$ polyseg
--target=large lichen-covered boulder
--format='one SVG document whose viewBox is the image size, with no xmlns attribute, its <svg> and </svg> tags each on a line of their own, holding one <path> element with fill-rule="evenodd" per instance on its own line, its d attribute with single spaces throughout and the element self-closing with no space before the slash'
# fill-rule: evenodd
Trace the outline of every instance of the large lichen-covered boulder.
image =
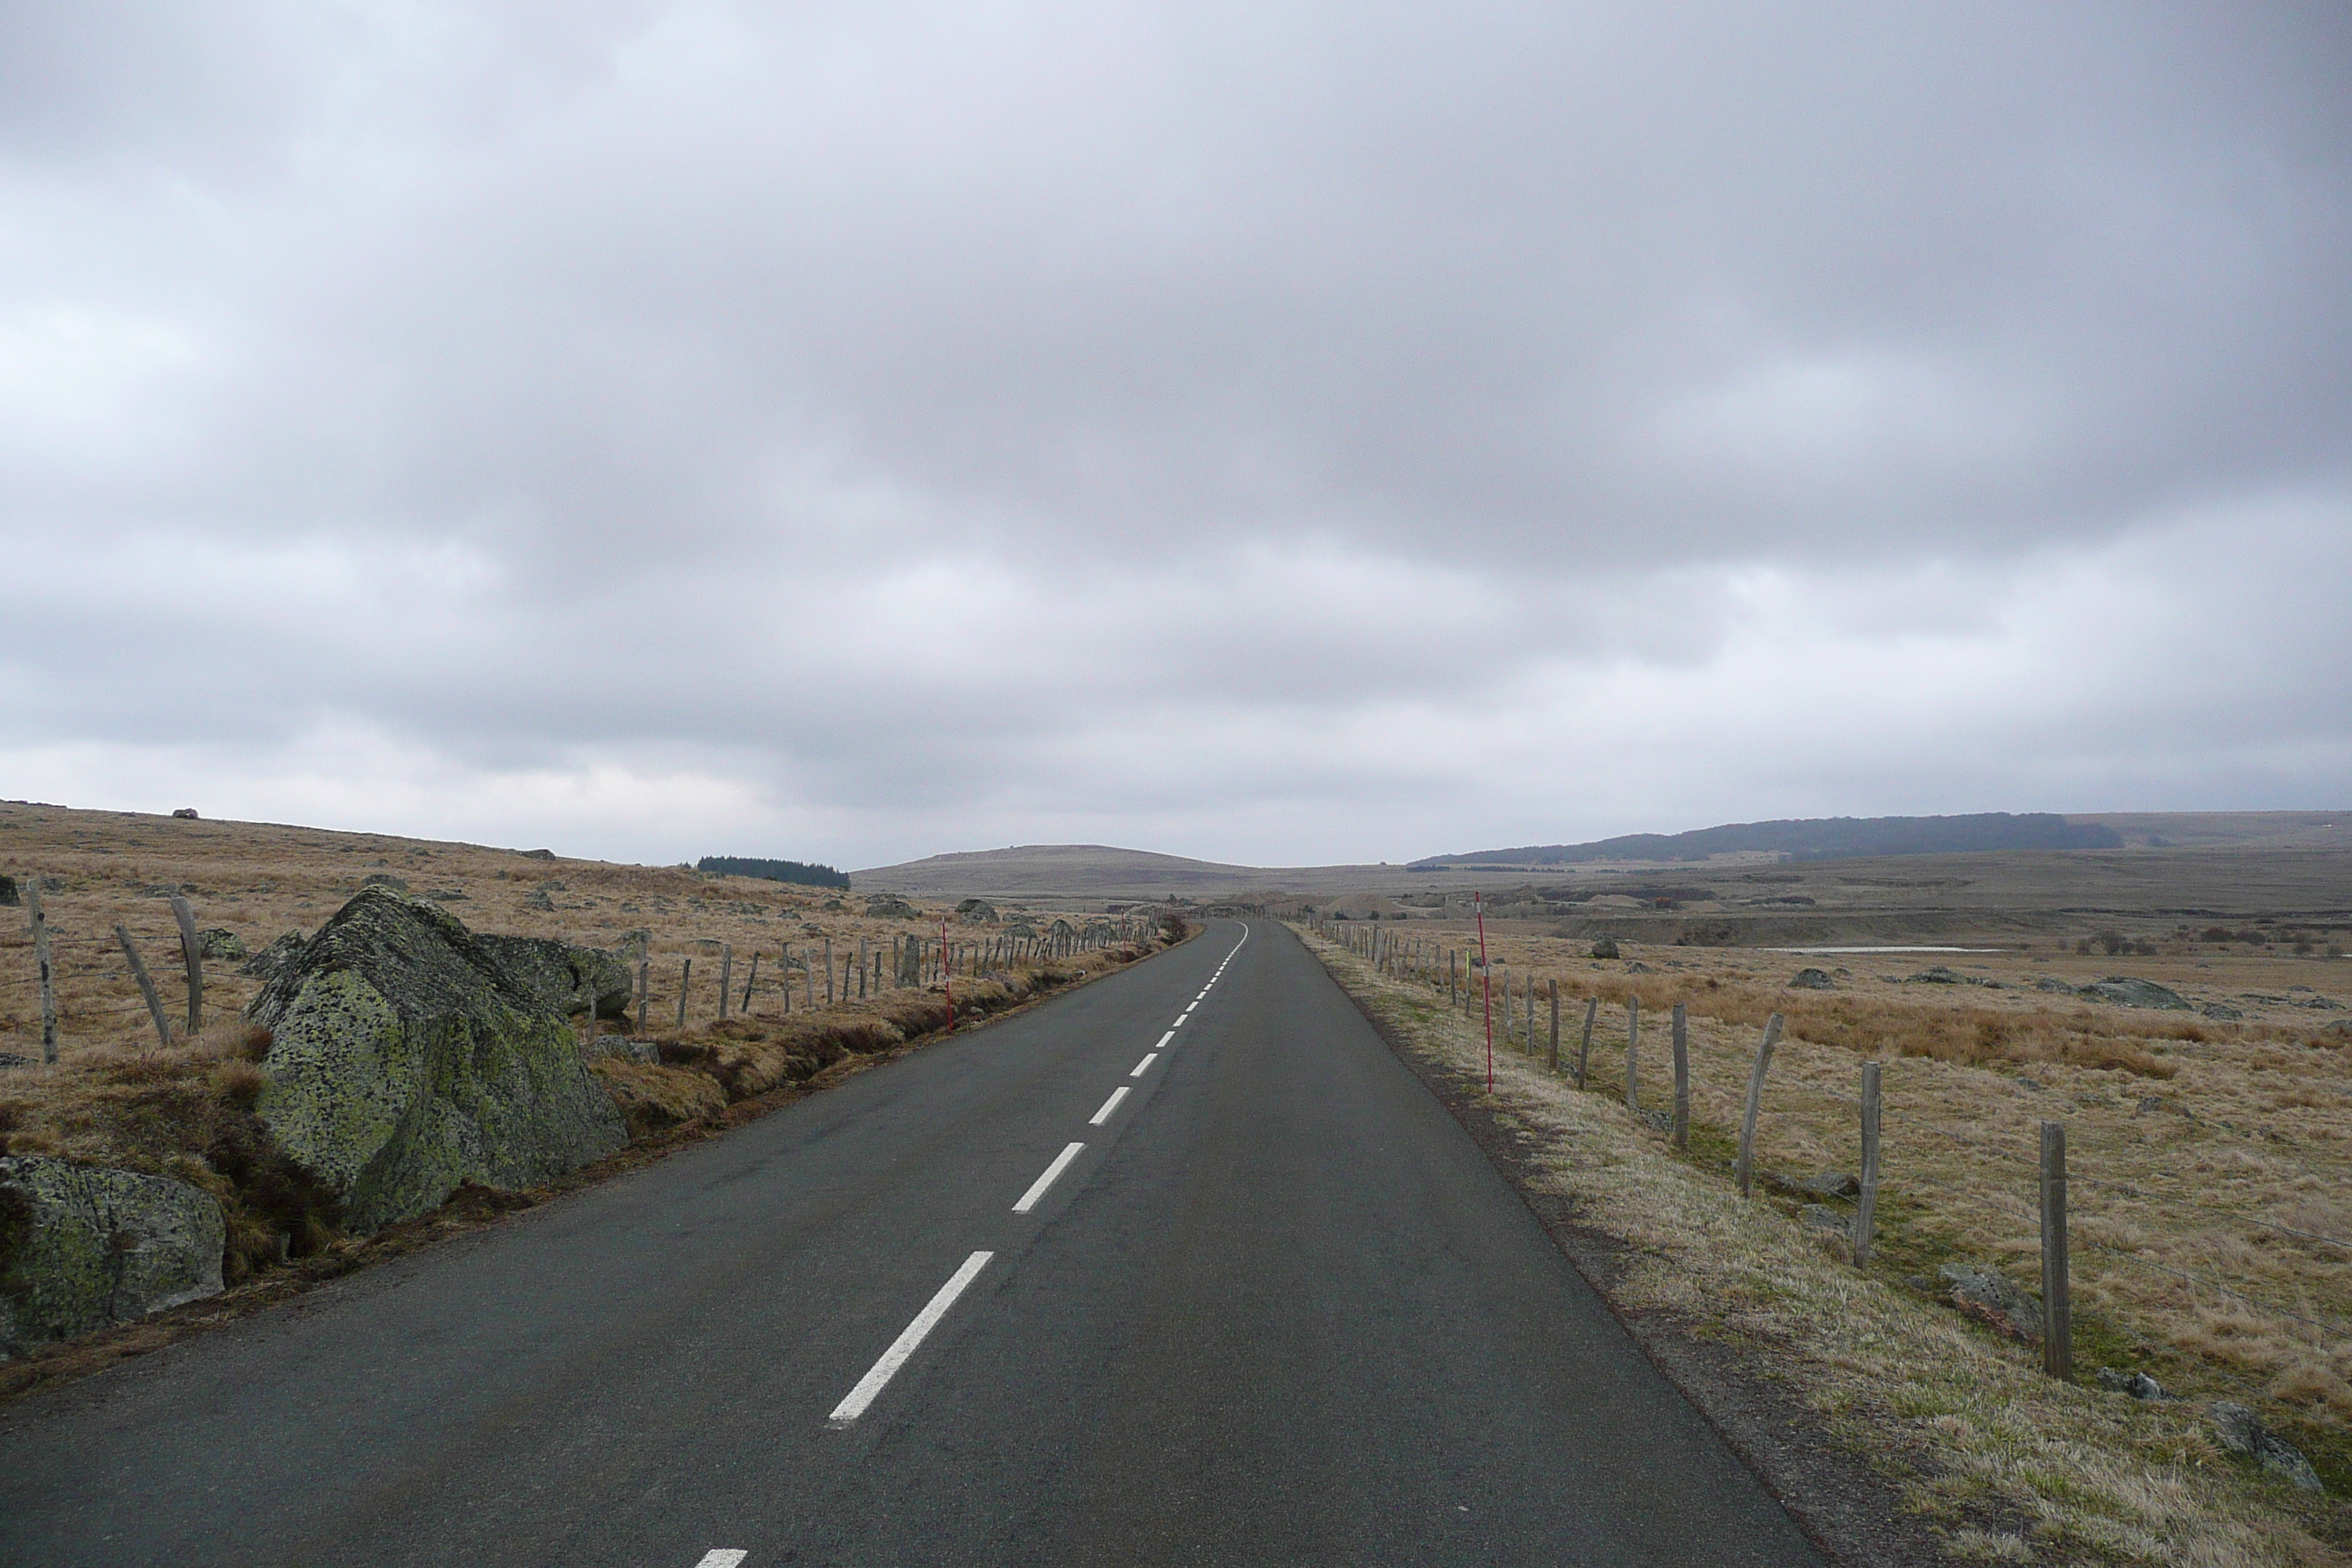
<svg viewBox="0 0 2352 1568">
<path fill-rule="evenodd" d="M 219 1202 L 194 1185 L 166 1177 L 81 1164 L 47 1156 L 0 1157 L 0 1357 L 131 1320 L 222 1291 L 226 1224 Z"/>
<path fill-rule="evenodd" d="M 463 1182 L 512 1189 L 542 1181 L 621 1148 L 626 1134 L 614 1103 L 586 1070 L 565 1016 L 503 967 L 490 949 L 445 910 L 385 889 L 369 888 L 347 903 L 259 993 L 247 1013 L 273 1035 L 264 1064 L 269 1079 L 255 1107 L 279 1146 L 341 1195 L 347 1228 L 363 1234 L 435 1208 Z"/>
<path fill-rule="evenodd" d="M 586 1010 L 592 994 L 597 1017 L 625 1017 L 634 995 L 634 979 L 629 967 L 613 953 L 553 939 L 477 933 L 476 938 L 507 975 L 558 1011 L 572 1016 Z"/>
</svg>

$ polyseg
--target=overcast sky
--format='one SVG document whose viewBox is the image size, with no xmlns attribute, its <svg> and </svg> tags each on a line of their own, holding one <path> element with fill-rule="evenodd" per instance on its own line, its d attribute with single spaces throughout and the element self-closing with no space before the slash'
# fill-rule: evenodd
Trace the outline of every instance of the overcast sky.
<svg viewBox="0 0 2352 1568">
<path fill-rule="evenodd" d="M 0 510 L 9 588 L 0 658 L 0 795 L 422 834 L 641 860 L 772 853 L 862 867 L 941 851 L 1079 839 L 1264 864 L 1375 859 L 1793 815 L 2352 806 L 2352 11 L 2342 5 L 1119 5 L 523 3 L 88 5 L 0 2 Z"/>
</svg>

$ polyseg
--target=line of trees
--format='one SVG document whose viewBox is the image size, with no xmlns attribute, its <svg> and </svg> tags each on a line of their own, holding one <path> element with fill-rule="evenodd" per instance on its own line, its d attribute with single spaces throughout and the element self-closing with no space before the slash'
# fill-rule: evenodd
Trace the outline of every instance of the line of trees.
<svg viewBox="0 0 2352 1568">
<path fill-rule="evenodd" d="M 749 877 L 821 888 L 847 889 L 851 885 L 849 876 L 830 866 L 803 863 L 796 860 L 708 855 L 697 862 L 697 870 L 714 875 Z"/>
</svg>

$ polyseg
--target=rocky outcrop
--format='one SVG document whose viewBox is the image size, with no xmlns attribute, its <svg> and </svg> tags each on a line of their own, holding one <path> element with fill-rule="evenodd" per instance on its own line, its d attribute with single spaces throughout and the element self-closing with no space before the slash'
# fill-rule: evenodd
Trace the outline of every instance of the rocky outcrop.
<svg viewBox="0 0 2352 1568">
<path fill-rule="evenodd" d="M 2076 995 L 2128 1007 L 2177 1011 L 2191 1011 L 2191 1005 L 2175 992 L 2152 982 L 2127 976 L 2110 976 L 2077 989 Z"/>
<path fill-rule="evenodd" d="M 221 1291 L 226 1223 L 219 1202 L 193 1185 L 165 1177 L 75 1163 L 48 1156 L 0 1157 L 0 1354 L 16 1355 L 32 1347 L 127 1321 Z"/>
<path fill-rule="evenodd" d="M 2210 1406 L 2219 1442 L 2231 1452 L 2255 1460 L 2263 1468 L 2303 1490 L 2319 1492 L 2326 1489 L 2306 1458 L 2296 1447 L 2269 1432 L 2261 1419 L 2249 1406 L 2231 1401 L 2216 1401 Z"/>
<path fill-rule="evenodd" d="M 626 964 L 612 953 L 552 939 L 478 934 L 476 939 L 509 977 L 529 990 L 545 1005 L 569 1016 L 584 1012 L 593 994 L 598 1018 L 625 1016 L 634 995 L 634 978 Z"/>
<path fill-rule="evenodd" d="M 488 945 L 445 910 L 383 889 L 368 889 L 348 902 L 262 990 L 247 1013 L 273 1035 L 264 1063 L 269 1080 L 255 1106 L 280 1148 L 342 1198 L 346 1227 L 362 1235 L 432 1209 L 466 1181 L 510 1189 L 541 1181 L 620 1148 L 626 1137 L 614 1104 L 587 1071 L 566 1018 L 529 983 L 511 975 Z"/>
<path fill-rule="evenodd" d="M 920 918 L 920 911 L 914 906 L 897 895 L 874 895 L 867 899 L 865 913 L 870 919 L 901 919 L 909 920 Z"/>
<path fill-rule="evenodd" d="M 308 941 L 299 931 L 288 931 L 266 945 L 241 967 L 239 973 L 268 980 L 272 978 L 300 953 Z"/>
<path fill-rule="evenodd" d="M 1591 943 L 1590 957 L 1598 960 L 1617 960 L 1620 956 L 1620 949 L 1613 937 L 1604 936 Z"/>
<path fill-rule="evenodd" d="M 234 931 L 226 928 L 206 928 L 198 932 L 199 953 L 205 961 L 243 962 L 249 956 L 243 942 Z"/>
<path fill-rule="evenodd" d="M 964 899 L 954 907 L 960 922 L 971 924 L 995 924 L 1002 919 L 995 907 L 984 900 L 976 897 Z"/>
<path fill-rule="evenodd" d="M 1800 970 L 1788 983 L 1789 988 L 1825 991 L 1834 989 L 1834 981 L 1827 972 L 1818 967 L 1807 967 Z"/>
</svg>

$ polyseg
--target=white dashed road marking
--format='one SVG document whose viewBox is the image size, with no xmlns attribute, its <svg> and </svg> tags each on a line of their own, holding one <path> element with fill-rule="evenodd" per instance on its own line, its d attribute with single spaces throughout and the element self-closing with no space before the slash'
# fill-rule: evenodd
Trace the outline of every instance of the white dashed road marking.
<svg viewBox="0 0 2352 1568">
<path fill-rule="evenodd" d="M 976 1251 L 970 1256 L 833 1412 L 828 1420 L 835 1426 L 846 1426 L 861 1415 L 994 1255 L 991 1251 Z M 738 1552 L 725 1560 L 719 1568 L 733 1568 L 746 1553 Z M 726 1554 L 715 1552 L 705 1559 L 705 1568 Z M 1055 1171 L 1070 1157 L 1067 1152 Z"/>
<path fill-rule="evenodd" d="M 1086 1145 L 1082 1142 L 1072 1142 L 1059 1154 L 1013 1206 L 1014 1213 L 1028 1213 Z"/>
<path fill-rule="evenodd" d="M 1089 1125 L 1100 1126 L 1106 1122 L 1119 1104 L 1131 1091 L 1129 1087 L 1122 1086 L 1115 1089 L 1097 1113 L 1090 1119 Z"/>
</svg>

